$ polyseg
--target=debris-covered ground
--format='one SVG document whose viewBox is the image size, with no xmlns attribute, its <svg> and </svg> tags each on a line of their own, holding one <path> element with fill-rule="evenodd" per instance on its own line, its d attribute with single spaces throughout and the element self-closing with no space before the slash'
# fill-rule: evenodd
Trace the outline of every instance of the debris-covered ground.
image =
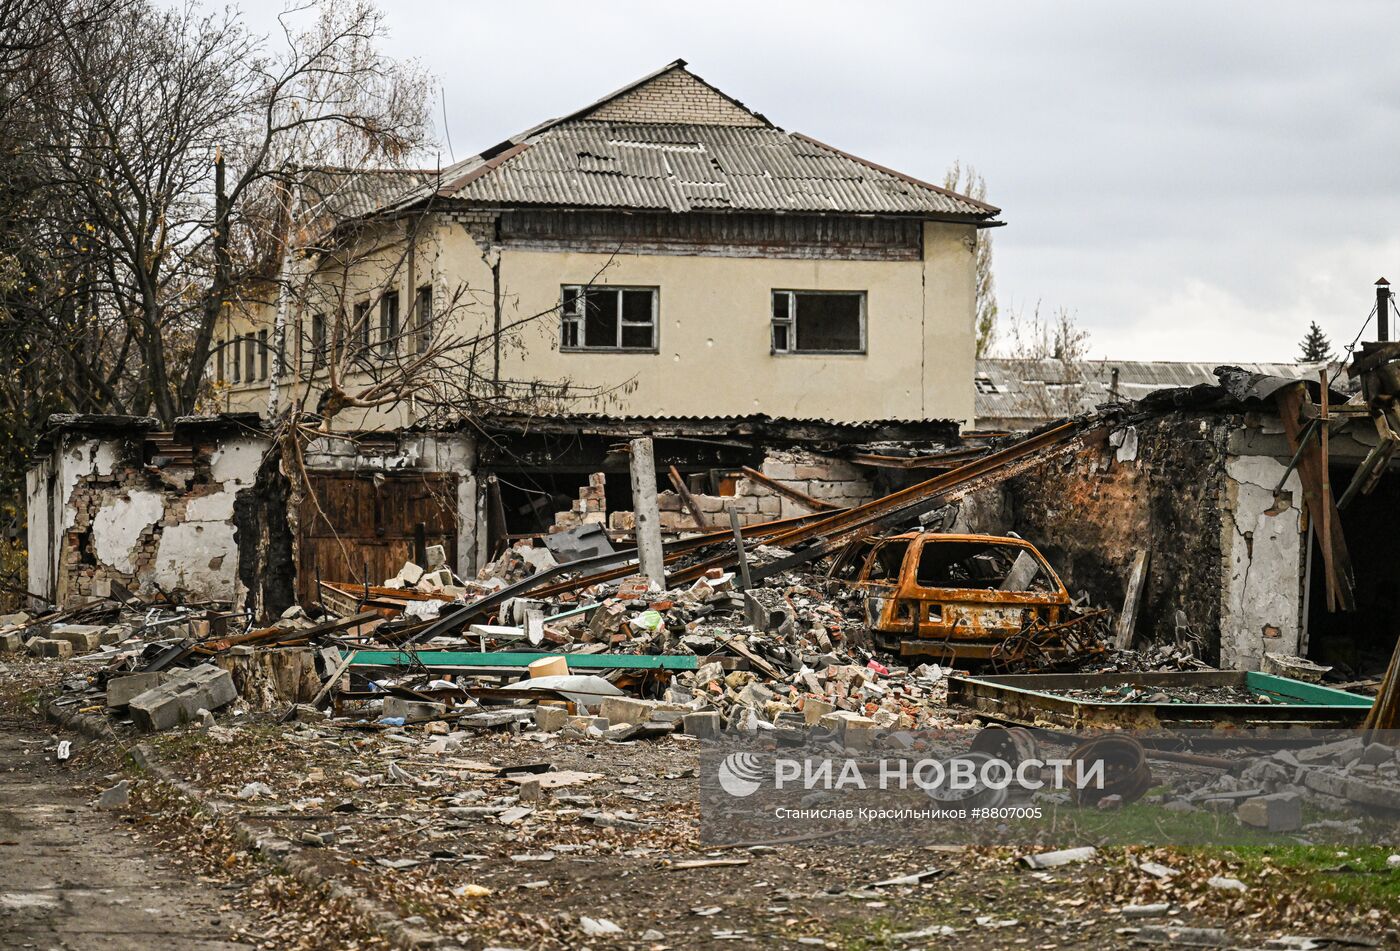
<svg viewBox="0 0 1400 951">
<path fill-rule="evenodd" d="M 83 808 L 128 827 L 195 877 L 227 891 L 229 940 L 272 947 L 349 947 L 419 940 L 473 948 L 788 946 L 1130 947 L 1139 945 L 1269 947 L 1400 946 L 1400 867 L 1384 847 L 1307 845 L 1329 821 L 1314 811 L 1324 797 L 1303 772 L 1328 779 L 1333 800 L 1347 793 L 1337 782 L 1394 783 L 1397 762 L 1340 752 L 1325 762 L 1245 767 L 1203 760 L 1191 790 L 1155 787 L 1149 776 L 1089 809 L 1111 806 L 1143 821 L 1228 822 L 1296 832 L 1296 845 L 1223 848 L 1084 847 L 1053 859 L 1023 848 L 946 845 L 912 833 L 904 844 L 871 849 L 834 835 L 707 843 L 700 828 L 700 749 L 718 737 L 907 749 L 921 730 L 981 727 L 973 711 L 949 706 L 945 666 L 896 658 L 869 648 L 860 599 L 816 572 L 779 569 L 745 593 L 733 574 L 715 569 L 669 592 L 628 576 L 545 597 L 517 596 L 482 618 L 467 608 L 540 569 L 522 547 L 470 581 L 413 569 L 330 610 L 294 608 L 265 628 L 216 605 L 171 605 L 120 594 L 64 615 L 7 618 L 4 697 L 10 717 L 78 716 L 110 733 L 90 743 L 65 727 L 31 751 L 51 770 L 70 770 Z M 1115 653 L 1098 643 L 1084 666 L 1096 670 L 1200 668 L 1185 648 Z M 1083 695 L 1141 702 L 1259 702 L 1253 693 L 1188 697 L 1129 688 Z M 353 896 L 389 912 L 408 929 L 390 934 Z M 759 565 L 786 554 L 758 551 Z"/>
</svg>

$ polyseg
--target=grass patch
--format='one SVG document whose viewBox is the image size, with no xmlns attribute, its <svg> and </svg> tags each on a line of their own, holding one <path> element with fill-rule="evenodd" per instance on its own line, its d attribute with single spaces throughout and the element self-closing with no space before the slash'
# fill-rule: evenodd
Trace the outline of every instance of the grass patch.
<svg viewBox="0 0 1400 951">
<path fill-rule="evenodd" d="M 1394 853 L 1389 847 L 1367 846 L 1291 846 L 1246 847 L 1233 850 L 1247 872 L 1263 874 L 1270 868 L 1283 872 L 1291 883 L 1305 886 L 1308 891 L 1318 897 L 1360 907 L 1372 907 L 1395 912 L 1400 911 L 1400 871 L 1387 867 L 1387 858 Z M 1212 851 L 1200 850 L 1203 855 L 1219 854 Z"/>
</svg>

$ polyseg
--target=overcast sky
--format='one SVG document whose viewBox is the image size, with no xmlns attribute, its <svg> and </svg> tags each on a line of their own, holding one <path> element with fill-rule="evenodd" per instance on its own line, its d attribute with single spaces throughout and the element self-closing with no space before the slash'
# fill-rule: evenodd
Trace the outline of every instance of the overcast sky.
<svg viewBox="0 0 1400 951">
<path fill-rule="evenodd" d="M 710 2 L 703 4 L 381 0 L 393 30 L 391 50 L 420 60 L 442 84 L 448 133 L 458 160 L 548 117 L 567 113 L 680 56 L 693 71 L 779 125 L 935 183 L 955 158 L 978 167 L 1008 226 L 995 231 L 995 273 L 1002 313 L 1067 307 L 1090 332 L 1093 354 L 1113 358 L 1256 361 L 1293 359 L 1310 319 L 1318 322 L 1338 347 L 1354 338 L 1372 304 L 1376 277 L 1400 278 L 1400 5 L 1388 2 L 1266 3 L 1110 2 Z M 282 0 L 243 0 L 250 27 L 268 30 Z"/>
</svg>

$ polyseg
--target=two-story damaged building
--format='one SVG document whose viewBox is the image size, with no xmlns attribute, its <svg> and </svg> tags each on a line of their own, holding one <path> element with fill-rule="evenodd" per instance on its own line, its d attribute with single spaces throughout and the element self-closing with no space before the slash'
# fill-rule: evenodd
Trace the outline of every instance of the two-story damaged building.
<svg viewBox="0 0 1400 951">
<path fill-rule="evenodd" d="M 481 387 L 571 395 L 553 408 L 622 416 L 756 416 L 841 420 L 972 420 L 974 253 L 977 230 L 996 225 L 998 209 L 783 129 L 696 76 L 679 60 L 570 115 L 544 123 L 441 171 L 398 172 L 349 184 L 333 201 L 357 217 L 356 250 L 316 255 L 303 282 L 309 290 L 285 306 L 284 384 L 323 378 L 334 346 L 356 348 L 366 356 L 356 366 L 365 376 L 451 335 L 475 343 L 470 367 L 452 364 Z M 221 410 L 265 409 L 276 339 L 276 292 L 231 318 L 220 332 Z M 393 421 L 410 422 L 416 407 L 408 400 L 394 408 Z"/>
<path fill-rule="evenodd" d="M 852 464 L 861 449 L 903 440 L 926 448 L 952 444 L 973 413 L 975 247 L 979 229 L 997 225 L 998 209 L 782 129 L 675 62 L 572 114 L 543 124 L 446 169 L 359 173 L 319 169 L 299 186 L 304 219 L 261 285 L 249 282 L 221 322 L 212 364 L 218 415 L 180 421 L 167 432 L 152 420 L 57 419 L 30 482 L 31 590 L 59 602 L 85 597 L 118 583 L 275 605 L 316 596 L 318 580 L 379 583 L 424 545 L 443 545 L 451 568 L 468 577 L 516 538 L 574 528 L 629 534 L 632 506 L 625 443 L 632 436 L 653 436 L 663 527 L 673 533 L 725 524 L 730 509 L 746 524 L 865 501 L 887 487 L 880 471 Z M 267 481 L 268 409 L 274 391 L 279 404 L 334 419 L 303 455 L 311 501 L 292 512 L 284 488 Z M 395 394 L 370 406 L 328 405 L 378 383 Z"/>
</svg>

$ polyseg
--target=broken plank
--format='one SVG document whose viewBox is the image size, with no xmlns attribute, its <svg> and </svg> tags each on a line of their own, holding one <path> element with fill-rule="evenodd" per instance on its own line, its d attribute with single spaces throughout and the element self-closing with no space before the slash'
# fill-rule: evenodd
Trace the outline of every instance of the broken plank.
<svg viewBox="0 0 1400 951">
<path fill-rule="evenodd" d="M 1146 579 L 1149 551 L 1144 548 L 1135 554 L 1127 585 L 1123 609 L 1119 616 L 1115 643 L 1115 647 L 1121 650 L 1130 649 L 1134 637 L 1136 620 Z"/>
</svg>

